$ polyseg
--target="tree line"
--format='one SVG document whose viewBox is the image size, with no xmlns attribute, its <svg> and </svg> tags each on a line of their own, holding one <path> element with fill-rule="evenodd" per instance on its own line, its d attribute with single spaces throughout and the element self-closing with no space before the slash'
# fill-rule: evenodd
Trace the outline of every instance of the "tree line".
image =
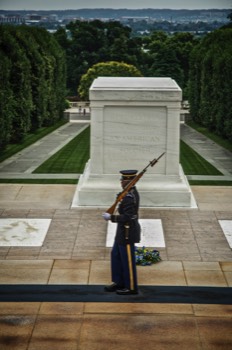
<svg viewBox="0 0 232 350">
<path fill-rule="evenodd" d="M 172 77 L 183 90 L 183 99 L 188 99 L 190 103 L 191 115 L 196 122 L 205 126 L 227 139 L 232 140 L 232 98 L 231 83 L 232 31 L 231 24 L 226 26 L 207 35 L 203 39 L 195 38 L 191 33 L 183 32 L 169 35 L 162 31 L 154 31 L 149 35 L 141 37 L 134 37 L 130 28 L 116 21 L 108 22 L 96 20 L 90 22 L 84 21 L 77 21 L 69 23 L 65 28 L 59 28 L 54 35 L 41 28 L 0 26 L 0 78 L 3 83 L 0 87 L 0 146 L 4 147 L 8 142 L 20 142 L 27 132 L 32 132 L 43 126 L 51 125 L 63 116 L 65 96 L 70 96 L 79 94 L 79 98 L 88 98 L 88 90 L 92 80 L 99 75 L 113 75 L 159 77 Z"/>
<path fill-rule="evenodd" d="M 0 78 L 1 82 L 0 91 L 0 149 L 4 149 L 9 143 L 20 143 L 28 132 L 34 132 L 42 126 L 51 126 L 63 117 L 64 106 L 66 93 L 66 62 L 64 50 L 60 46 L 55 38 L 44 29 L 40 28 L 31 28 L 24 26 L 18 26 L 0 25 Z"/>
<path fill-rule="evenodd" d="M 183 99 L 189 100 L 191 116 L 198 124 L 205 126 L 210 130 L 227 139 L 232 140 L 232 56 L 232 22 L 225 26 L 208 34 L 203 38 L 197 38 L 188 32 L 180 32 L 170 36 L 162 31 L 154 31 L 150 35 L 142 37 L 132 37 L 130 27 L 124 26 L 119 22 L 103 22 L 96 20 L 90 22 L 72 21 L 65 29 L 61 28 L 56 32 L 55 37 L 66 52 L 68 72 L 67 70 L 67 87 L 72 94 L 79 93 L 80 97 L 88 98 L 88 90 L 92 80 L 98 75 L 107 75 L 117 68 L 120 74 L 123 70 L 122 64 L 133 65 L 136 70 L 135 75 L 154 77 L 172 77 L 183 90 Z M 122 67 L 115 67 L 115 62 L 120 62 Z M 107 66 L 107 62 L 112 62 L 113 66 Z M 232 13 L 227 17 L 232 21 Z M 114 76 L 120 75 L 114 71 Z M 131 74 L 128 69 L 127 74 Z"/>
<path fill-rule="evenodd" d="M 77 20 L 68 24 L 65 28 L 59 28 L 55 34 L 56 38 L 65 51 L 67 60 L 67 88 L 70 95 L 76 94 L 82 77 L 93 65 L 104 62 L 122 62 L 134 66 L 140 71 L 143 76 L 158 77 L 164 76 L 174 78 L 184 91 L 184 95 L 186 95 L 189 69 L 189 56 L 193 48 L 199 42 L 191 33 L 177 33 L 171 36 L 161 31 L 154 31 L 151 35 L 144 37 L 133 37 L 131 28 L 127 26 L 123 26 L 120 22 L 115 21 L 109 22 L 103 22 L 99 20 L 95 20 L 89 22 Z"/>
<path fill-rule="evenodd" d="M 228 140 L 232 141 L 232 59 L 232 28 L 227 27 L 217 30 L 206 36 L 193 50 L 190 60 L 189 94 L 190 110 L 192 116 L 195 122 L 204 126 L 218 135 Z"/>
</svg>

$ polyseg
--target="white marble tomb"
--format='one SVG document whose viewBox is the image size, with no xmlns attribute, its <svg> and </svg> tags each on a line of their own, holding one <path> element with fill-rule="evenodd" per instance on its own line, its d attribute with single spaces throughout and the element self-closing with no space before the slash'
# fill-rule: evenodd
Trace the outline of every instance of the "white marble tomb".
<svg viewBox="0 0 232 350">
<path fill-rule="evenodd" d="M 123 169 L 136 169 L 140 171 L 152 160 L 164 152 L 166 153 L 154 167 L 149 167 L 146 173 L 137 184 L 141 199 L 141 207 L 195 207 L 195 202 L 189 185 L 179 163 L 180 111 L 182 96 L 182 91 L 175 81 L 170 78 L 99 77 L 95 79 L 90 89 L 91 125 L 91 155 L 84 172 L 79 181 L 72 203 L 72 207 L 108 207 L 114 202 L 115 194 L 121 191 L 119 176 L 119 171 Z"/>
</svg>

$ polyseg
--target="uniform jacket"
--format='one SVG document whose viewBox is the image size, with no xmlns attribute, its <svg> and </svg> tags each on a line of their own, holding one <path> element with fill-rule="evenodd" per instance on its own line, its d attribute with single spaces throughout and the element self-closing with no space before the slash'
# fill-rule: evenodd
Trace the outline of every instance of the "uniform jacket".
<svg viewBox="0 0 232 350">
<path fill-rule="evenodd" d="M 133 187 L 123 199 L 119 205 L 118 209 L 119 215 L 111 215 L 111 221 L 117 223 L 118 223 L 116 233 L 115 240 L 117 244 L 124 245 L 128 244 L 136 243 L 140 242 L 140 233 L 141 229 L 138 221 L 139 217 L 138 218 L 139 202 L 139 194 L 136 188 L 137 187 Z M 127 228 L 124 226 L 130 226 Z M 127 235 L 128 239 L 125 239 Z"/>
</svg>

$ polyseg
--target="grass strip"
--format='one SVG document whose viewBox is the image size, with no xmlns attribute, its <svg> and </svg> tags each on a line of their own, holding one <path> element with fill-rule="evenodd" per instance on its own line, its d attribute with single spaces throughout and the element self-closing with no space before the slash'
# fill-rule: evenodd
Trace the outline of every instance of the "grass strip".
<svg viewBox="0 0 232 350">
<path fill-rule="evenodd" d="M 22 143 L 18 144 L 9 144 L 6 148 L 6 149 L 0 152 L 0 162 L 1 162 L 19 152 L 23 149 L 29 146 L 37 141 L 55 130 L 63 125 L 67 123 L 67 120 L 61 120 L 54 125 L 49 127 L 43 127 L 39 129 L 34 133 L 27 134 L 24 139 Z"/>
<path fill-rule="evenodd" d="M 40 173 L 51 174 L 60 173 L 58 174 L 73 173 L 78 174 L 83 173 L 85 165 L 88 160 L 90 156 L 90 127 L 87 127 L 84 131 L 79 134 L 65 146 L 60 150 L 43 163 L 36 169 L 35 169 L 33 173 Z"/>
<path fill-rule="evenodd" d="M 202 157 L 195 151 L 184 142 L 180 139 L 180 162 L 183 168 L 185 175 L 224 175 L 219 171 L 212 165 Z"/>
<path fill-rule="evenodd" d="M 76 185 L 78 183 L 78 179 L 0 179 L 0 183 L 4 183 L 23 184 L 72 184 Z"/>
</svg>

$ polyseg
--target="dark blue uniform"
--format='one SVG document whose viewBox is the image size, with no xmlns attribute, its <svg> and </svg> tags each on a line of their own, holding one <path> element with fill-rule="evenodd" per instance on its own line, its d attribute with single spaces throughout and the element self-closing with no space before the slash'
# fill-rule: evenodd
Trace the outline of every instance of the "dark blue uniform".
<svg viewBox="0 0 232 350">
<path fill-rule="evenodd" d="M 139 199 L 139 195 L 136 187 L 132 187 L 132 188 L 123 199 L 119 205 L 118 211 L 119 215 L 111 215 L 111 221 L 117 223 L 117 227 L 115 239 L 111 254 L 111 263 L 112 281 L 122 288 L 125 288 L 132 291 L 137 291 L 138 286 L 137 281 L 136 265 L 135 261 L 134 244 L 140 242 L 140 226 L 138 221 Z"/>
</svg>

